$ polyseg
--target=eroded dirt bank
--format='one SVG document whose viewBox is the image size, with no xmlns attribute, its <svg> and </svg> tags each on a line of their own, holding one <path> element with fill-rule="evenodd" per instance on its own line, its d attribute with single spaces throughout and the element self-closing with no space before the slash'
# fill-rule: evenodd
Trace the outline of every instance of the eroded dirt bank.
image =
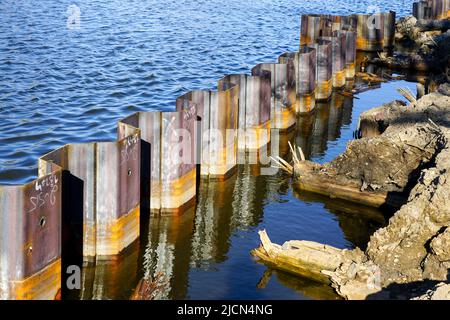
<svg viewBox="0 0 450 320">
<path fill-rule="evenodd" d="M 333 183 L 334 187 L 322 187 L 333 197 L 345 197 L 346 192 L 352 193 L 357 198 L 359 194 L 386 195 L 386 201 L 390 195 L 400 193 L 405 197 L 405 203 L 390 219 L 388 225 L 373 234 L 365 252 L 359 250 L 339 250 L 318 244 L 307 243 L 308 251 L 302 241 L 286 243 L 283 247 L 272 244 L 267 236 L 260 248 L 253 253 L 264 261 L 268 256 L 274 265 L 281 259 L 284 263 L 284 269 L 294 268 L 303 265 L 305 269 L 314 269 L 326 276 L 338 294 L 347 299 L 367 299 L 386 298 L 409 299 L 415 297 L 428 298 L 445 297 L 450 267 L 450 84 L 444 84 L 435 92 L 425 96 L 410 105 L 394 102 L 369 111 L 361 115 L 360 127 L 362 139 L 350 142 L 346 151 L 330 163 L 320 165 L 304 161 L 294 167 L 296 178 L 304 190 L 308 190 L 308 184 L 314 177 L 320 180 L 322 186 Z M 333 188 L 341 188 L 344 192 L 332 193 Z M 329 261 L 335 262 L 331 267 Z"/>
</svg>

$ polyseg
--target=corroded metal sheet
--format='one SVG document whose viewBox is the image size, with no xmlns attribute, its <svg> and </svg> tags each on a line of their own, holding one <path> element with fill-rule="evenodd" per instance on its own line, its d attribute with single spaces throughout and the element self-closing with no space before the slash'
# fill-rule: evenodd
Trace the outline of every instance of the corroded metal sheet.
<svg viewBox="0 0 450 320">
<path fill-rule="evenodd" d="M 420 20 L 426 20 L 431 19 L 433 18 L 432 9 L 432 8 L 429 1 L 419 1 L 413 3 L 413 16 Z"/>
<path fill-rule="evenodd" d="M 300 46 L 314 44 L 318 38 L 326 36 L 331 36 L 333 29 L 333 18 L 329 15 L 321 15 L 313 14 L 311 15 L 302 15 L 301 20 L 300 42 Z"/>
<path fill-rule="evenodd" d="M 297 95 L 295 107 L 296 113 L 303 113 L 312 111 L 314 109 L 315 101 L 316 79 L 316 49 L 306 46 L 301 46 L 299 52 L 289 52 L 281 55 L 278 60 L 281 63 L 294 63 L 296 87 L 296 95 Z"/>
<path fill-rule="evenodd" d="M 338 34 L 344 35 L 345 39 L 345 75 L 347 79 L 354 78 L 356 73 L 356 32 L 344 30 L 337 31 Z"/>
<path fill-rule="evenodd" d="M 141 171 L 146 173 L 140 190 L 148 188 L 149 192 L 146 198 L 142 199 L 152 212 L 181 212 L 185 206 L 191 203 L 195 196 L 196 181 L 197 147 L 197 132 L 196 128 L 197 112 L 196 105 L 190 102 L 182 110 L 174 112 L 140 112 L 121 121 L 119 125 L 119 134 L 125 130 L 124 124 L 138 127 L 141 133 L 142 145 L 147 145 L 142 151 L 142 162 L 146 167 L 142 166 Z"/>
<path fill-rule="evenodd" d="M 384 46 L 384 35 L 385 15 L 381 13 L 374 14 L 360 14 L 356 15 L 358 23 L 357 26 L 357 38 L 356 42 L 358 50 L 365 51 L 382 51 Z"/>
<path fill-rule="evenodd" d="M 295 106 L 296 102 L 296 92 L 295 69 L 293 61 L 289 61 L 285 64 L 273 63 L 265 63 L 256 65 L 252 70 L 252 75 L 259 76 L 268 71 L 271 73 L 271 127 L 273 129 L 285 130 L 290 128 L 295 124 L 296 118 Z"/>
<path fill-rule="evenodd" d="M 134 242 L 138 238 L 139 234 L 140 199 L 140 135 L 137 130 L 136 133 L 116 142 L 111 142 L 97 143 L 96 158 L 96 243 L 97 257 L 102 256 L 111 256 L 117 254 Z"/>
<path fill-rule="evenodd" d="M 266 71 L 259 76 L 253 76 L 245 74 L 235 74 L 224 77 L 219 83 L 219 89 L 234 84 L 239 86 L 239 104 L 238 127 L 238 149 L 244 151 L 256 151 L 267 145 L 270 141 L 270 119 L 271 97 L 270 72 Z"/>
<path fill-rule="evenodd" d="M 332 37 L 325 37 L 319 38 L 325 40 L 330 41 L 332 45 L 331 63 L 332 67 L 332 86 L 336 88 L 341 88 L 345 86 L 346 74 L 345 76 L 346 68 L 346 36 L 338 31 L 334 31 Z"/>
<path fill-rule="evenodd" d="M 83 257 L 87 262 L 95 258 L 111 256 L 119 253 L 139 237 L 140 196 L 140 133 L 138 129 L 131 130 L 129 135 L 115 142 L 99 142 L 67 145 L 48 154 L 39 159 L 39 168 L 41 172 L 50 163 L 60 166 L 64 170 L 81 181 L 82 185 L 82 200 L 83 232 Z"/>
<path fill-rule="evenodd" d="M 390 11 L 386 13 L 383 13 L 384 17 L 384 39 L 383 46 L 386 48 L 392 48 L 394 45 L 395 40 L 396 20 L 396 14 L 394 11 Z"/>
<path fill-rule="evenodd" d="M 201 176 L 209 176 L 210 150 L 209 140 L 210 120 L 210 107 L 211 91 L 201 90 L 189 92 L 177 98 L 176 103 L 176 110 L 179 111 L 188 109 L 193 102 L 196 106 L 197 118 L 196 132 L 195 135 L 197 140 L 196 145 L 195 163 L 200 165 L 200 172 Z"/>
<path fill-rule="evenodd" d="M 176 112 L 162 112 L 161 142 L 161 211 L 177 211 L 188 204 L 195 198 L 197 177 L 195 157 L 196 153 L 196 140 L 195 131 L 197 110 L 195 105 L 190 105 L 188 109 Z"/>
<path fill-rule="evenodd" d="M 197 105 L 197 116 L 200 121 L 201 139 L 200 145 L 197 149 L 197 154 L 200 154 L 200 159 L 201 175 L 205 177 L 224 179 L 228 177 L 234 172 L 237 162 L 237 138 L 239 110 L 239 85 L 222 79 L 219 83 L 217 92 L 213 91 L 196 91 L 190 92 L 182 96 L 177 99 L 177 110 L 184 109 L 187 101 L 191 101 Z"/>
<path fill-rule="evenodd" d="M 48 164 L 38 179 L 22 186 L 0 186 L 0 236 L 1 240 L 0 245 L 0 299 L 54 299 L 61 284 L 61 210 L 62 170 L 57 166 Z"/>
<path fill-rule="evenodd" d="M 316 100 L 327 100 L 331 97 L 332 91 L 332 79 L 333 75 L 332 62 L 332 44 L 330 41 L 322 39 L 318 39 L 315 44 L 311 45 L 312 47 L 316 49 L 316 79 L 317 83 L 316 94 Z"/>
<path fill-rule="evenodd" d="M 239 101 L 239 85 L 219 81 L 218 92 L 211 92 L 210 107 L 210 154 L 209 173 L 210 177 L 222 179 L 227 178 L 233 173 L 236 168 L 237 162 L 237 135 L 238 123 Z"/>
</svg>

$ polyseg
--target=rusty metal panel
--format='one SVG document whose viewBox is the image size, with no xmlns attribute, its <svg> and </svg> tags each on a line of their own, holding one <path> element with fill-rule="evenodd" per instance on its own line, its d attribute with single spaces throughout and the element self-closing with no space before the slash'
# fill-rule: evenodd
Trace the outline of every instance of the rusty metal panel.
<svg viewBox="0 0 450 320">
<path fill-rule="evenodd" d="M 327 100 L 331 97 L 332 91 L 332 79 L 333 75 L 332 62 L 332 44 L 330 41 L 322 39 L 318 39 L 315 44 L 311 45 L 312 47 L 316 49 L 316 79 L 317 83 L 316 92 L 316 100 Z"/>
<path fill-rule="evenodd" d="M 413 16 L 417 18 L 419 20 L 425 20 L 432 19 L 433 15 L 432 14 L 432 8 L 430 5 L 430 1 L 419 1 L 413 3 Z"/>
<path fill-rule="evenodd" d="M 117 254 L 134 242 L 138 238 L 139 234 L 140 199 L 140 132 L 135 132 L 134 134 L 116 142 L 107 142 L 97 143 L 96 156 L 96 245 L 97 257 L 110 256 Z"/>
<path fill-rule="evenodd" d="M 295 109 L 296 113 L 306 113 L 312 111 L 315 105 L 316 75 L 316 49 L 306 46 L 301 46 L 299 52 L 288 52 L 281 55 L 278 60 L 281 63 L 294 63 L 295 72 L 296 90 L 297 97 L 296 100 Z"/>
<path fill-rule="evenodd" d="M 384 46 L 384 35 L 385 15 L 381 13 L 374 14 L 360 14 L 356 15 L 358 21 L 357 28 L 357 49 L 363 51 L 382 51 Z"/>
<path fill-rule="evenodd" d="M 47 164 L 45 168 L 45 174 L 40 175 L 38 179 L 22 186 L 0 186 L 0 236 L 1 240 L 0 245 L 0 299 L 54 299 L 61 284 L 61 210 L 62 170 L 57 165 Z"/>
<path fill-rule="evenodd" d="M 195 157 L 196 159 L 196 140 L 195 131 L 197 110 L 195 104 L 181 111 L 173 112 L 162 112 L 161 139 L 161 210 L 167 212 L 176 212 L 190 204 L 195 197 L 196 191 L 196 183 L 197 179 Z"/>
<path fill-rule="evenodd" d="M 396 22 L 396 14 L 393 10 L 383 14 L 384 16 L 384 42 L 383 44 L 385 48 L 390 48 L 394 47 L 395 38 Z"/>
<path fill-rule="evenodd" d="M 210 149 L 209 176 L 213 178 L 225 179 L 229 177 L 235 170 L 237 163 L 237 136 L 238 122 L 239 100 L 239 86 L 231 83 L 219 81 L 218 92 L 211 92 L 210 101 Z"/>
<path fill-rule="evenodd" d="M 210 150 L 210 143 L 209 145 L 210 137 L 210 108 L 211 92 L 206 90 L 202 91 L 191 91 L 182 96 L 178 97 L 176 101 L 176 111 L 186 110 L 193 103 L 196 105 L 197 119 L 196 133 L 197 141 L 196 163 L 201 165 L 200 172 L 201 176 L 209 176 Z"/>
<path fill-rule="evenodd" d="M 149 190 L 149 199 L 144 199 L 151 211 L 155 213 L 168 212 L 181 212 L 195 198 L 197 151 L 197 130 L 196 126 L 197 114 L 196 105 L 189 100 L 178 99 L 178 104 L 180 111 L 172 112 L 140 112 L 121 121 L 119 127 L 121 131 L 126 131 L 124 125 L 135 126 L 141 133 L 142 145 L 149 145 L 143 150 L 142 158 L 147 167 L 143 167 L 141 171 L 148 172 L 148 177 L 143 182 Z"/>
<path fill-rule="evenodd" d="M 344 35 L 345 39 L 345 75 L 347 79 L 354 78 L 356 73 L 356 33 L 352 31 L 342 30 L 336 33 Z"/>
<path fill-rule="evenodd" d="M 330 15 L 324 15 L 310 14 L 308 15 L 302 15 L 301 20 L 300 42 L 300 46 L 314 44 L 318 38 L 326 36 L 331 36 L 333 29 L 333 20 Z"/>
<path fill-rule="evenodd" d="M 295 124 L 296 120 L 295 103 L 296 105 L 296 92 L 295 69 L 293 62 L 289 62 L 285 64 L 273 63 L 265 63 L 256 65 L 252 70 L 252 75 L 257 76 L 261 75 L 265 71 L 269 71 L 271 74 L 271 124 L 272 129 L 286 130 L 290 128 Z"/>
<path fill-rule="evenodd" d="M 219 89 L 225 86 L 229 86 L 234 84 L 239 86 L 239 104 L 238 127 L 238 149 L 244 151 L 255 151 L 259 150 L 264 146 L 268 144 L 270 140 L 270 115 L 271 101 L 270 72 L 266 71 L 259 76 L 253 76 L 245 74 L 241 74 L 229 75 L 223 78 L 219 83 Z"/>
<path fill-rule="evenodd" d="M 331 63 L 332 67 L 332 86 L 336 88 L 341 88 L 345 86 L 346 77 L 345 73 L 346 69 L 346 53 L 345 49 L 346 43 L 346 38 L 344 34 L 339 33 L 339 31 L 335 31 L 331 37 L 325 37 L 319 38 L 325 40 L 330 41 L 332 45 Z"/>
<path fill-rule="evenodd" d="M 223 79 L 219 81 L 217 92 L 211 91 L 193 91 L 177 99 L 177 109 L 183 108 L 187 101 L 191 101 L 197 105 L 197 115 L 201 120 L 201 155 L 200 163 L 201 165 L 201 175 L 207 177 L 223 179 L 227 178 L 233 173 L 237 163 L 237 138 L 239 103 L 239 96 L 240 92 L 239 85 L 227 81 Z"/>
<path fill-rule="evenodd" d="M 120 135 L 131 134 L 116 142 L 98 142 L 82 144 L 69 144 L 46 155 L 39 160 L 39 167 L 41 172 L 45 168 L 45 164 L 51 162 L 65 170 L 80 180 L 83 185 L 83 215 L 83 256 L 85 261 L 90 261 L 96 258 L 118 254 L 140 236 L 139 235 L 140 195 L 140 130 L 127 128 L 128 132 L 118 134 Z M 119 131 L 125 127 L 119 125 Z"/>
</svg>

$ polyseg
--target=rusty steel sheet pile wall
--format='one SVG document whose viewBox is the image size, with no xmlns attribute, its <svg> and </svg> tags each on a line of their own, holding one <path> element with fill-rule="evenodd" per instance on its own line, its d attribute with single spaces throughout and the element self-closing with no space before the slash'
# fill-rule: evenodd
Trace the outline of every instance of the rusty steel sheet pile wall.
<svg viewBox="0 0 450 320">
<path fill-rule="evenodd" d="M 339 30 L 335 32 L 340 35 L 344 35 L 345 39 L 345 44 L 344 48 L 345 52 L 345 77 L 348 79 L 353 79 L 356 74 L 356 32 L 344 30 Z"/>
<path fill-rule="evenodd" d="M 200 141 L 195 153 L 199 159 L 201 176 L 210 178 L 225 179 L 234 173 L 237 163 L 237 151 L 238 147 L 237 137 L 238 133 L 239 99 L 240 89 L 238 84 L 232 83 L 225 77 L 218 82 L 218 91 L 192 91 L 182 96 L 177 99 L 177 110 L 185 109 L 186 105 L 186 101 L 191 101 L 196 104 L 197 110 L 196 114 L 201 124 L 195 127 L 199 128 L 198 139 Z"/>
<path fill-rule="evenodd" d="M 301 16 L 300 44 L 300 47 L 304 45 L 310 45 L 315 44 L 317 40 L 321 37 L 327 36 L 331 36 L 332 34 L 334 24 L 333 20 L 330 15 L 308 14 Z"/>
<path fill-rule="evenodd" d="M 356 46 L 358 50 L 365 51 L 381 51 L 385 48 L 393 47 L 395 34 L 395 21 L 396 15 L 394 11 L 384 13 L 364 14 L 356 14 L 348 16 L 337 16 L 324 14 L 302 15 L 301 24 L 300 46 L 305 45 L 311 45 L 316 43 L 319 38 L 324 37 L 332 37 L 336 31 L 353 31 L 357 33 Z"/>
<path fill-rule="evenodd" d="M 430 6 L 428 1 L 419 1 L 413 3 L 413 16 L 420 20 L 427 20 L 432 19 L 432 9 Z"/>
<path fill-rule="evenodd" d="M 83 257 L 85 261 L 91 261 L 95 259 L 104 259 L 118 254 L 139 237 L 140 197 L 140 130 L 135 130 L 131 135 L 114 142 L 97 142 L 81 144 L 69 144 L 46 155 L 39 159 L 39 167 L 40 171 L 50 163 L 57 165 L 83 182 Z"/>
<path fill-rule="evenodd" d="M 346 80 L 346 39 L 345 35 L 338 32 L 339 31 L 334 31 L 331 37 L 326 37 L 318 38 L 323 40 L 330 41 L 332 46 L 331 62 L 332 68 L 332 86 L 335 88 L 341 88 L 345 86 Z"/>
<path fill-rule="evenodd" d="M 295 125 L 296 119 L 295 104 L 296 106 L 296 92 L 295 69 L 293 61 L 289 61 L 287 64 L 271 63 L 264 63 L 256 65 L 252 70 L 252 75 L 259 76 L 268 71 L 270 72 L 271 84 L 271 109 L 270 113 L 271 117 L 271 129 L 286 130 L 290 129 Z"/>
<path fill-rule="evenodd" d="M 323 102 L 331 98 L 333 87 L 342 88 L 354 78 L 356 71 L 356 50 L 377 51 L 393 45 L 395 28 L 395 12 L 370 15 L 335 16 L 331 15 L 303 15 L 301 21 L 300 47 L 298 52 L 288 52 L 279 56 L 278 63 L 262 63 L 255 66 L 249 74 L 237 74 L 227 75 L 218 81 L 217 91 L 203 90 L 191 91 L 176 99 L 176 112 L 137 112 L 118 122 L 117 141 L 68 144 L 41 157 L 38 164 L 38 179 L 23 186 L 0 186 L 0 299 L 53 299 L 61 285 L 65 243 L 62 236 L 66 216 L 77 215 L 83 262 L 106 259 L 119 254 L 139 238 L 141 208 L 158 213 L 180 213 L 195 204 L 198 178 L 226 180 L 236 171 L 238 160 L 238 151 L 249 152 L 261 150 L 272 142 L 271 147 L 288 152 L 288 135 L 297 122 L 297 115 L 318 108 L 317 128 L 335 125 L 342 109 L 343 97 L 335 95 L 331 117 L 319 117 L 327 109 Z M 429 0 L 425 9 L 423 0 L 413 8 L 418 15 L 445 16 L 450 8 L 450 0 Z M 329 131 L 333 137 L 338 133 Z M 288 134 L 279 136 L 280 131 Z"/>
<path fill-rule="evenodd" d="M 15 299 L 20 300 L 43 299 L 54 299 L 61 285 L 61 217 L 62 169 L 54 165 L 47 165 L 45 174 L 40 175 L 38 179 L 21 186 L 0 186 L 0 299 Z"/>
<path fill-rule="evenodd" d="M 425 20 L 436 19 L 441 20 L 450 18 L 450 0 L 427 0 L 423 1 L 413 2 L 413 16 L 420 20 Z"/>
<path fill-rule="evenodd" d="M 197 141 L 196 120 L 197 110 L 195 104 L 189 103 L 185 110 L 173 112 L 139 112 L 119 122 L 119 137 L 127 134 L 127 127 L 131 126 L 140 129 L 142 150 L 140 157 L 143 165 L 140 169 L 143 173 L 140 181 L 142 195 L 141 204 L 154 213 L 180 213 L 187 207 L 192 205 L 195 199 L 197 175 L 196 168 L 196 147 Z"/>
<path fill-rule="evenodd" d="M 298 52 L 288 52 L 280 55 L 278 61 L 282 64 L 294 63 L 295 72 L 296 92 L 297 97 L 296 98 L 295 111 L 297 114 L 310 112 L 314 109 L 315 103 L 316 81 L 316 49 L 303 45 Z"/>
<path fill-rule="evenodd" d="M 318 39 L 315 43 L 310 46 L 316 49 L 316 79 L 317 83 L 316 94 L 316 100 L 320 101 L 327 100 L 331 97 L 332 91 L 332 80 L 333 76 L 332 63 L 332 42 L 327 40 L 322 39 Z"/>
<path fill-rule="evenodd" d="M 254 76 L 246 74 L 234 74 L 225 76 L 220 82 L 220 86 L 224 86 L 239 85 L 239 103 L 238 126 L 238 151 L 258 151 L 270 142 L 270 137 L 271 123 L 270 119 L 271 103 L 271 74 L 267 71 L 263 71 L 260 76 Z"/>
</svg>

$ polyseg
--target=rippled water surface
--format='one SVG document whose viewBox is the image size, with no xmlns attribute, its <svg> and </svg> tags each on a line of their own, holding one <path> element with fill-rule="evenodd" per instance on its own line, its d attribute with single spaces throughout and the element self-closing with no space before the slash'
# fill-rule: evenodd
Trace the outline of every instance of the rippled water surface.
<svg viewBox="0 0 450 320">
<path fill-rule="evenodd" d="M 24 183 L 36 177 L 37 157 L 66 143 L 115 139 L 117 121 L 138 110 L 173 110 L 176 97 L 190 90 L 214 88 L 218 79 L 226 74 L 248 72 L 256 63 L 273 61 L 284 51 L 294 51 L 298 48 L 300 15 L 304 13 L 332 13 L 336 14 L 365 13 L 369 5 L 395 10 L 400 16 L 411 12 L 412 1 L 297 1 L 293 0 L 227 1 L 153 1 L 100 0 L 96 1 L 21 1 L 1 0 L 0 5 L 0 129 L 0 184 Z M 159 298 L 293 298 L 337 298 L 329 288 L 273 271 L 253 261 L 248 252 L 259 244 L 257 231 L 265 227 L 275 242 L 281 242 L 292 239 L 304 239 L 318 241 L 344 248 L 365 245 L 370 234 L 385 222 L 379 212 L 296 192 L 287 177 L 281 174 L 268 177 L 258 175 L 258 167 L 240 166 L 238 173 L 226 182 L 202 183 L 197 207 L 180 217 L 151 218 L 139 244 L 115 262 L 101 263 L 87 271 L 86 285 L 82 293 L 82 298 L 128 298 L 141 276 L 163 272 L 169 285 Z M 306 150 L 308 157 L 319 162 L 329 161 L 345 149 L 345 143 L 351 139 L 360 112 L 399 97 L 394 88 L 406 85 L 414 90 L 414 83 L 386 83 L 381 89 L 361 94 L 360 100 L 338 99 L 318 107 L 315 114 L 300 119 L 297 131 L 284 138 L 285 152 L 287 140 L 295 141 Z M 67 28 L 67 10 L 71 4 L 80 7 L 80 27 Z"/>
</svg>

